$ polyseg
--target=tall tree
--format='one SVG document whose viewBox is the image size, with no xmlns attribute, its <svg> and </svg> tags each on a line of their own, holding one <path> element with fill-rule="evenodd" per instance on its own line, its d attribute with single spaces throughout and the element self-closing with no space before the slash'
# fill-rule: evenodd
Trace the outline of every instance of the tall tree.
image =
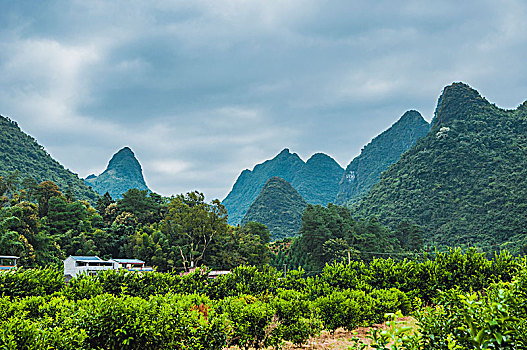
<svg viewBox="0 0 527 350">
<path fill-rule="evenodd" d="M 171 244 L 175 246 L 180 255 L 184 270 L 197 266 L 203 259 L 207 251 L 215 236 L 225 234 L 228 229 L 227 220 L 227 212 L 224 206 L 218 200 L 214 200 L 211 204 L 205 203 L 203 194 L 197 191 L 190 192 L 185 195 L 181 194 L 177 196 L 169 203 L 167 213 L 162 223 L 162 231 L 167 237 Z"/>
</svg>

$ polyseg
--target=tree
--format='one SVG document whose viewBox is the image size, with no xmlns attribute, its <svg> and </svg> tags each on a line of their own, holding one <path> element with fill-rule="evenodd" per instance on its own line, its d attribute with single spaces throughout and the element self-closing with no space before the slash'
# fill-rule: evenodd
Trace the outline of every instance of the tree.
<svg viewBox="0 0 527 350">
<path fill-rule="evenodd" d="M 49 200 L 53 197 L 62 196 L 59 188 L 54 182 L 50 181 L 44 181 L 38 185 L 37 190 L 36 196 L 39 204 L 39 217 L 43 217 L 47 215 L 48 211 Z"/>
<path fill-rule="evenodd" d="M 122 199 L 118 201 L 117 206 L 120 213 L 124 212 L 128 212 L 133 214 L 141 224 L 150 224 L 158 221 L 161 219 L 160 214 L 160 208 L 162 201 L 159 195 L 150 193 L 148 190 L 141 190 L 134 188 L 124 193 Z"/>
<path fill-rule="evenodd" d="M 400 243 L 401 247 L 405 250 L 414 251 L 423 249 L 423 231 L 421 227 L 413 222 L 406 220 L 402 220 L 398 226 L 396 230 L 395 234 Z"/>
<path fill-rule="evenodd" d="M 18 218 L 9 216 L 9 217 L 0 218 L 0 251 L 4 254 L 18 255 L 22 252 L 24 248 L 24 244 L 20 241 L 20 234 L 17 232 L 12 230 L 11 227 L 18 225 L 19 220 Z M 2 211 L 6 211 L 3 208 Z"/>
<path fill-rule="evenodd" d="M 181 194 L 172 199 L 168 206 L 168 210 L 161 227 L 162 232 L 166 235 L 171 244 L 176 248 L 180 255 L 182 264 L 185 270 L 197 266 L 204 257 L 215 236 L 224 234 L 228 231 L 227 216 L 227 212 L 225 208 L 217 199 L 213 200 L 211 204 L 205 203 L 203 194 L 197 191 L 190 192 L 185 195 Z"/>
</svg>

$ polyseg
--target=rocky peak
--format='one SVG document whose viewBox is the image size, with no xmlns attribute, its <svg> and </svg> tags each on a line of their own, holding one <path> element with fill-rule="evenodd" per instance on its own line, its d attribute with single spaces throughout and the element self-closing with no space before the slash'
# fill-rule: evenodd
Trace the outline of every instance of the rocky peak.
<svg viewBox="0 0 527 350">
<path fill-rule="evenodd" d="M 105 171 L 98 176 L 90 175 L 85 180 L 95 191 L 102 195 L 108 191 L 113 198 L 121 198 L 123 193 L 132 188 L 136 188 L 142 190 L 149 190 L 146 184 L 142 173 L 142 169 L 140 164 L 132 150 L 128 147 L 124 147 L 112 156 Z"/>
<path fill-rule="evenodd" d="M 472 88 L 468 85 L 464 83 L 458 82 L 459 83 L 454 83 L 444 88 L 442 93 L 438 100 L 434 118 L 432 125 L 434 127 L 451 122 L 452 121 L 461 118 L 466 118 L 466 116 L 482 112 L 484 108 L 488 107 L 490 105 L 488 101 L 480 95 L 478 91 Z"/>
</svg>

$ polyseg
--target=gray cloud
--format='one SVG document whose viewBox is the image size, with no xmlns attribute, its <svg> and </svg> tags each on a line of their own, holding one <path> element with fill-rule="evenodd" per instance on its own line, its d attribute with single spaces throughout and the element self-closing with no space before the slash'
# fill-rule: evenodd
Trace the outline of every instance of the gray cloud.
<svg viewBox="0 0 527 350">
<path fill-rule="evenodd" d="M 430 121 L 440 89 L 454 81 L 466 81 L 501 107 L 514 108 L 527 97 L 527 72 L 524 67 L 527 39 L 526 5 L 521 1 L 379 1 L 374 3 L 357 1 L 270 1 L 254 2 L 231 0 L 178 2 L 156 1 L 52 1 L 33 3 L 0 0 L 0 84 L 0 113 L 18 121 L 22 128 L 39 140 L 54 157 L 82 176 L 101 172 L 114 152 L 126 145 L 132 148 L 143 166 L 148 185 L 155 191 L 168 195 L 197 189 L 206 193 L 208 199 L 225 197 L 240 171 L 272 157 L 286 146 L 306 159 L 314 152 L 326 152 L 345 166 L 369 140 L 394 122 L 408 109 L 418 109 Z"/>
</svg>

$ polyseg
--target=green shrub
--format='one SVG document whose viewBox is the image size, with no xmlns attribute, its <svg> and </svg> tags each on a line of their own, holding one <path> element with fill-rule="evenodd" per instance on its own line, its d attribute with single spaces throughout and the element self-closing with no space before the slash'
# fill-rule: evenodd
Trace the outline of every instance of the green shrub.
<svg viewBox="0 0 527 350">
<path fill-rule="evenodd" d="M 257 349 L 269 346 L 273 346 L 280 343 L 280 339 L 270 336 L 278 325 L 278 317 L 274 316 L 274 311 L 270 303 L 256 299 L 253 295 L 241 295 L 236 297 L 227 297 L 221 303 L 223 310 L 229 321 L 232 328 L 232 332 L 228 341 L 229 345 L 236 345 L 244 349 L 255 348 Z"/>
<path fill-rule="evenodd" d="M 50 295 L 61 290 L 64 285 L 64 278 L 62 269 L 54 267 L 49 267 L 43 268 L 20 270 L 22 269 L 0 273 L 0 296 L 14 296 L 18 297 L 31 296 L 39 296 Z"/>
<path fill-rule="evenodd" d="M 370 320 L 376 323 L 384 322 L 386 319 L 385 315 L 389 313 L 395 313 L 399 311 L 403 314 L 407 315 L 411 310 L 411 305 L 406 294 L 395 288 L 388 289 L 381 289 L 373 290 L 370 296 L 374 300 L 373 307 L 373 318 Z"/>
<path fill-rule="evenodd" d="M 298 345 L 305 343 L 311 337 L 319 334 L 322 324 L 315 311 L 314 303 L 308 300 L 304 294 L 293 290 L 278 290 L 276 296 L 271 299 L 272 306 L 278 319 L 279 324 L 274 332 L 274 336 Z"/>
<path fill-rule="evenodd" d="M 2 322 L 0 329 L 0 348 L 12 350 L 30 350 L 51 349 L 64 350 L 83 349 L 86 336 L 85 331 L 74 328 L 65 327 L 49 324 L 46 319 L 35 321 L 23 318 L 14 317 Z"/>
<path fill-rule="evenodd" d="M 62 294 L 69 299 L 74 300 L 87 299 L 92 297 L 103 293 L 103 286 L 98 277 L 86 274 L 82 274 L 70 280 L 67 285 L 64 289 Z"/>
<path fill-rule="evenodd" d="M 221 276 L 211 281 L 208 287 L 208 294 L 211 298 L 218 299 L 223 299 L 228 297 L 246 294 L 256 296 L 267 293 L 273 293 L 279 286 L 279 281 L 282 274 L 272 267 L 267 265 L 263 268 L 259 269 L 253 266 L 241 266 L 234 269 L 231 274 Z"/>
<path fill-rule="evenodd" d="M 348 330 L 351 330 L 373 318 L 374 299 L 363 291 L 353 290 L 336 291 L 326 296 L 318 298 L 314 303 L 318 309 L 325 328 L 334 332 L 337 328 L 342 327 Z"/>
</svg>

